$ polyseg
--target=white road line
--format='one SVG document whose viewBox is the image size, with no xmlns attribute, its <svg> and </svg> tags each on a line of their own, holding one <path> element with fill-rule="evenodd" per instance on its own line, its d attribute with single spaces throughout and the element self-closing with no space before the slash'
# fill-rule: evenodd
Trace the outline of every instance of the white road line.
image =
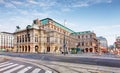
<svg viewBox="0 0 120 73">
<path fill-rule="evenodd" d="M 2 73 L 10 73 L 14 71 L 23 67 L 24 67 L 24 65 L 20 65 L 20 66 L 15 67 L 11 69 L 4 72 Z"/>
<path fill-rule="evenodd" d="M 45 73 L 52 73 L 52 71 L 48 70 L 46 70 Z"/>
<path fill-rule="evenodd" d="M 33 68 L 29 66 L 29 67 L 23 69 L 17 72 L 18 73 L 24 73 L 30 69 Z"/>
<path fill-rule="evenodd" d="M 37 68 L 35 69 L 30 73 L 40 73 L 38 72 L 42 69 Z"/>
<path fill-rule="evenodd" d="M 0 67 L 8 66 L 9 65 L 14 64 L 12 63 L 8 63 L 6 64 L 0 65 Z"/>
<path fill-rule="evenodd" d="M 0 69 L 0 71 L 3 71 L 10 68 L 15 66 L 19 64 L 14 64 L 9 66 L 8 66 Z"/>
<path fill-rule="evenodd" d="M 5 64 L 10 62 L 7 62 L 9 61 L 0 63 L 0 65 Z"/>
</svg>

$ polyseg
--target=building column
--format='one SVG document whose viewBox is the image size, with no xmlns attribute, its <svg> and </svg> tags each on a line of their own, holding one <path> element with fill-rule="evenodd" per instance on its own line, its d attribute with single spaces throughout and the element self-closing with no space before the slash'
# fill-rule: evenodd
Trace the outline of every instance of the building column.
<svg viewBox="0 0 120 73">
<path fill-rule="evenodd" d="M 92 53 L 95 53 L 95 48 L 92 48 Z"/>
<path fill-rule="evenodd" d="M 84 47 L 84 53 L 86 53 L 86 49 Z"/>
<path fill-rule="evenodd" d="M 90 52 L 90 48 L 88 48 L 88 54 Z"/>
</svg>

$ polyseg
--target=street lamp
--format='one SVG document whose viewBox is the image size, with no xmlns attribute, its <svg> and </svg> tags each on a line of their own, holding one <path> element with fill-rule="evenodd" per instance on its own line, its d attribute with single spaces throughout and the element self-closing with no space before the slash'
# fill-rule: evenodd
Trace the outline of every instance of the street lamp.
<svg viewBox="0 0 120 73">
<path fill-rule="evenodd" d="M 64 46 L 63 44 L 64 50 L 64 55 L 66 55 L 66 45 L 65 34 L 65 30 L 64 33 L 64 41 L 63 42 Z M 65 21 L 64 19 L 64 27 L 65 25 L 66 19 Z"/>
</svg>

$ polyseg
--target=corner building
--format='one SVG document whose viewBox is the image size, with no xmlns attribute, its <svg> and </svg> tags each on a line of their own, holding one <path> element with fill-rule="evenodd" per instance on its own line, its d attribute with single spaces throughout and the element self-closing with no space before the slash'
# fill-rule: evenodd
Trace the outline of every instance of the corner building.
<svg viewBox="0 0 120 73">
<path fill-rule="evenodd" d="M 94 52 L 92 53 L 100 51 L 98 50 L 99 46 L 99 44 L 95 33 L 90 31 L 86 31 L 82 32 L 76 32 L 71 34 L 77 37 L 76 38 L 78 39 L 78 41 L 76 45 L 77 47 L 81 49 L 81 51 L 86 53 L 87 52 Z"/>
<path fill-rule="evenodd" d="M 75 43 L 77 43 L 77 41 L 76 36 L 71 35 L 71 33 L 75 33 L 75 32 L 68 28 L 53 20 L 49 18 L 47 18 L 45 19 L 40 20 L 38 19 L 34 20 L 32 25 L 29 25 L 25 28 L 27 29 L 23 29 L 17 28 L 17 29 L 14 33 L 14 52 L 23 52 L 38 53 L 60 53 L 64 51 L 64 50 L 68 52 L 69 52 L 71 48 L 76 48 Z"/>
</svg>

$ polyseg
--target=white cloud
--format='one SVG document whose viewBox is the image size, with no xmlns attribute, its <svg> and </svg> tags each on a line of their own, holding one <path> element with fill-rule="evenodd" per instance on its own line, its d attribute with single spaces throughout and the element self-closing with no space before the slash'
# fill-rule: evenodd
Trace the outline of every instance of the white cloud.
<svg viewBox="0 0 120 73">
<path fill-rule="evenodd" d="M 90 6 L 95 4 L 104 3 L 111 3 L 113 1 L 111 0 L 82 0 L 84 1 L 80 0 L 78 1 L 77 1 L 73 3 L 72 2 L 72 7 L 85 7 Z"/>
<path fill-rule="evenodd" d="M 29 3 L 34 4 L 38 4 L 38 2 L 34 0 L 27 0 Z"/>
<path fill-rule="evenodd" d="M 22 2 L 18 0 L 7 0 L 9 1 L 5 0 L 0 0 L 0 3 L 4 4 L 6 8 L 7 7 L 16 8 L 15 4 L 16 5 L 26 6 L 30 8 L 32 6 L 39 7 L 46 10 L 52 9 L 53 6 L 65 12 L 68 11 L 73 10 L 70 8 L 81 7 L 87 7 L 95 4 L 104 3 L 110 3 L 113 1 L 111 0 L 61 0 L 63 1 L 55 0 L 50 1 L 52 0 L 26 0 Z"/>
<path fill-rule="evenodd" d="M 11 3 L 5 3 L 5 7 L 10 8 L 16 8 L 16 6 Z"/>
<path fill-rule="evenodd" d="M 0 3 L 5 3 L 4 0 L 0 0 Z"/>
<path fill-rule="evenodd" d="M 24 2 L 16 1 L 11 1 L 12 3 L 18 5 L 22 5 L 23 3 Z"/>
<path fill-rule="evenodd" d="M 67 12 L 71 10 L 70 8 L 63 8 L 61 9 L 63 12 Z"/>
<path fill-rule="evenodd" d="M 29 11 L 25 10 L 22 10 L 18 9 L 19 13 L 21 13 L 24 17 L 24 15 L 27 16 L 31 17 L 29 16 L 34 17 L 41 17 L 45 18 L 49 16 L 50 12 L 49 11 L 45 12 L 40 12 L 36 10 Z"/>
<path fill-rule="evenodd" d="M 5 7 L 10 8 L 16 8 L 13 4 L 4 0 L 0 0 L 0 4 L 3 4 Z"/>
</svg>

